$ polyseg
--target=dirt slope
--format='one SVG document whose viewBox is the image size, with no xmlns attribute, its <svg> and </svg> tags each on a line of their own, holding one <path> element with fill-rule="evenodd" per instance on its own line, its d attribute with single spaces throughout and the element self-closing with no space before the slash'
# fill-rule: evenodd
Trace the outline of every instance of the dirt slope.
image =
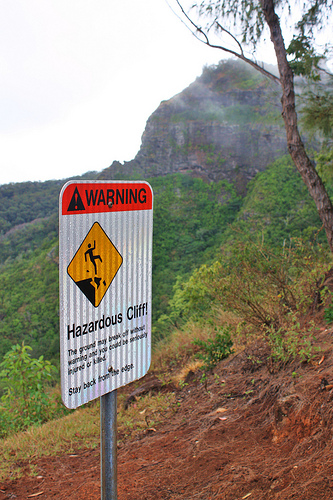
<svg viewBox="0 0 333 500">
<path fill-rule="evenodd" d="M 293 364 L 272 373 L 272 367 L 267 365 L 265 347 L 259 344 L 220 364 L 209 378 L 206 387 L 198 381 L 200 374 L 190 374 L 187 385 L 178 393 L 173 418 L 142 434 L 139 439 L 121 444 L 118 451 L 118 500 L 221 499 L 225 500 L 266 499 L 328 500 L 333 498 L 332 411 L 333 390 L 330 386 L 333 381 L 332 332 L 323 330 L 318 337 L 322 349 L 311 364 Z M 100 467 L 98 450 L 81 450 L 74 454 L 33 460 L 33 466 L 37 474 L 33 477 L 26 475 L 19 479 L 0 484 L 0 500 L 38 498 L 43 499 L 100 500 Z"/>
</svg>

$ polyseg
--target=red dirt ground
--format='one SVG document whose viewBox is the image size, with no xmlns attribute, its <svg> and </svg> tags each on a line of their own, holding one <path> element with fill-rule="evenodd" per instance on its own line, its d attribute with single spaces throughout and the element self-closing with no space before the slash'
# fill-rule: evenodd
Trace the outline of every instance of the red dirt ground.
<svg viewBox="0 0 333 500">
<path fill-rule="evenodd" d="M 290 500 L 329 500 L 333 498 L 332 411 L 333 389 L 333 337 L 331 332 L 322 332 L 320 340 L 323 350 L 312 364 L 295 364 L 284 367 L 274 373 L 266 361 L 265 347 L 258 343 L 240 354 L 222 362 L 208 379 L 206 387 L 199 382 L 200 374 L 191 374 L 186 385 L 177 395 L 179 404 L 172 418 L 156 427 L 155 431 L 146 431 L 137 440 L 123 442 L 118 448 L 118 500 L 211 500 L 215 499 L 228 500 Z M 0 483 L 0 500 L 19 499 L 100 500 L 100 459 L 98 450 L 79 450 L 76 454 L 36 459 L 32 462 L 39 476 L 30 477 L 26 474 L 20 479 Z"/>
</svg>

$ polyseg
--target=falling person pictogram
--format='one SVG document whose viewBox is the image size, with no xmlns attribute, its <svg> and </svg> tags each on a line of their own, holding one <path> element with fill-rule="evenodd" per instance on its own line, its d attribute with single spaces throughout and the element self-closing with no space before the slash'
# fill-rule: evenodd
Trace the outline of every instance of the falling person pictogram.
<svg viewBox="0 0 333 500">
<path fill-rule="evenodd" d="M 97 274 L 97 266 L 95 261 L 98 260 L 99 260 L 102 262 L 100 255 L 94 255 L 93 253 L 96 248 L 96 243 L 94 240 L 94 246 L 95 247 L 91 248 L 91 243 L 88 244 L 88 249 L 85 253 L 85 262 L 87 262 L 87 253 L 89 256 L 90 260 L 94 267 L 95 273 L 96 276 Z"/>
<path fill-rule="evenodd" d="M 100 225 L 95 222 L 70 263 L 67 269 L 68 274 L 86 297 L 94 307 L 98 307 L 106 292 L 118 271 L 122 263 L 122 257 Z"/>
</svg>

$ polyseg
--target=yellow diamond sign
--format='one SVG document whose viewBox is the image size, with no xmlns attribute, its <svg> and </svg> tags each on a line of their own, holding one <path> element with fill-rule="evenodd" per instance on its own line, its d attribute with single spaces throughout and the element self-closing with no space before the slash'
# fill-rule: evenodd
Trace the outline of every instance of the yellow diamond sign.
<svg viewBox="0 0 333 500">
<path fill-rule="evenodd" d="M 98 222 L 95 222 L 91 228 L 68 266 L 67 271 L 69 275 L 94 307 L 98 307 L 106 292 L 117 273 L 123 261 L 122 257 L 111 241 Z"/>
</svg>

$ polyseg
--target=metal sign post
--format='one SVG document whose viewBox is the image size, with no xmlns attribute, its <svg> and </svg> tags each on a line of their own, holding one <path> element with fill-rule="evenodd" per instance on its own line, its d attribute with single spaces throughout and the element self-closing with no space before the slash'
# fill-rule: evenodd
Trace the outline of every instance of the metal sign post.
<svg viewBox="0 0 333 500">
<path fill-rule="evenodd" d="M 139 181 L 70 181 L 61 189 L 59 207 L 59 271 L 60 293 L 60 357 L 62 398 L 66 407 L 75 408 L 96 398 L 101 397 L 101 444 L 102 500 L 116 500 L 116 425 L 117 411 L 116 404 L 117 388 L 143 377 L 149 369 L 151 358 L 151 308 L 153 191 L 148 183 Z"/>
<path fill-rule="evenodd" d="M 101 500 L 117 500 L 117 389 L 100 397 L 101 430 Z"/>
</svg>

